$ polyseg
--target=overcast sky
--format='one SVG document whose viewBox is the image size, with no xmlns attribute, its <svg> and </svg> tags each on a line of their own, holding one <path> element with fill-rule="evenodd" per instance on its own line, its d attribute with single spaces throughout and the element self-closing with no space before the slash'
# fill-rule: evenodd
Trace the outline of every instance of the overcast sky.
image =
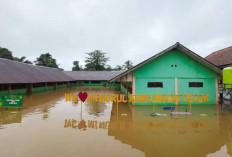
<svg viewBox="0 0 232 157">
<path fill-rule="evenodd" d="M 174 44 L 179 42 L 202 57 L 206 56 L 212 52 L 232 45 L 232 0 L 169 0 L 165 1 L 145 0 L 0 0 L 0 46 L 7 48 L 13 52 L 13 55 L 19 57 L 24 56 L 33 61 L 42 53 L 50 52 L 53 57 L 57 59 L 59 65 L 66 70 L 71 70 L 73 61 L 78 59 L 83 66 L 86 55 L 85 52 L 90 52 L 96 50 L 101 50 L 106 53 L 110 60 L 108 64 L 112 66 L 121 65 L 127 60 L 131 60 L 134 65 L 148 58 Z"/>
</svg>

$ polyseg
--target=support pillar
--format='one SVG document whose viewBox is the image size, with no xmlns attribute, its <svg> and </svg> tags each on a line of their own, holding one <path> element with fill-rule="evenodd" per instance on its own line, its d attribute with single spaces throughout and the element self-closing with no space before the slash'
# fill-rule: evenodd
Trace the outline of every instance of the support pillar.
<svg viewBox="0 0 232 157">
<path fill-rule="evenodd" d="M 57 82 L 54 82 L 54 90 L 58 89 L 57 88 Z"/>
<path fill-rule="evenodd" d="M 215 94 L 216 98 L 216 105 L 220 104 L 217 102 L 219 102 L 218 99 L 218 78 L 219 77 L 215 78 L 215 89 L 216 91 L 215 92 L 216 96 Z"/>
<path fill-rule="evenodd" d="M 10 96 L 11 92 L 11 84 L 8 84 L 8 93 Z"/>
<path fill-rule="evenodd" d="M 136 86 L 135 81 L 135 77 L 132 77 L 132 94 L 135 99 L 136 90 L 135 88 Z M 132 104 L 135 105 L 134 101 Z"/>
<path fill-rule="evenodd" d="M 47 83 L 45 83 L 45 91 L 47 91 Z"/>
<path fill-rule="evenodd" d="M 26 90 L 27 90 L 26 92 L 29 96 L 32 92 L 32 84 L 27 84 L 26 86 Z"/>
<path fill-rule="evenodd" d="M 175 78 L 175 94 L 177 97 L 178 93 L 178 78 Z M 177 102 L 176 100 L 175 105 L 178 105 L 178 101 Z"/>
</svg>

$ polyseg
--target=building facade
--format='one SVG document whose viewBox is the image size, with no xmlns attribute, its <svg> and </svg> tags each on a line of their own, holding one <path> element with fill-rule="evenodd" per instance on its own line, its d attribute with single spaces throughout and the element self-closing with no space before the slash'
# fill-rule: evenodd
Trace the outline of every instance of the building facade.
<svg viewBox="0 0 232 157">
<path fill-rule="evenodd" d="M 152 95 L 180 95 L 180 100 L 177 104 L 189 104 L 188 100 L 185 102 L 186 95 L 192 95 L 193 100 L 192 104 L 200 104 L 196 101 L 202 98 L 201 95 L 206 95 L 208 100 L 200 103 L 205 105 L 210 104 L 216 104 L 218 95 L 218 80 L 221 76 L 221 70 L 201 57 L 191 51 L 182 45 L 178 43 L 163 51 L 139 64 L 112 79 L 111 81 L 118 81 L 122 83 L 121 87 L 124 93 L 127 94 L 129 99 L 131 95 L 150 95 L 150 102 L 137 102 L 134 104 L 141 105 L 152 105 Z M 172 105 L 177 102 L 159 102 L 155 104 L 164 105 Z"/>
</svg>

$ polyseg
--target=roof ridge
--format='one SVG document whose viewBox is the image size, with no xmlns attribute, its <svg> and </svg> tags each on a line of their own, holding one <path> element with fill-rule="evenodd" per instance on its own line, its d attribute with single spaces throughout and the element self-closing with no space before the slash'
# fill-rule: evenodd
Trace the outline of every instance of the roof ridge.
<svg viewBox="0 0 232 157">
<path fill-rule="evenodd" d="M 0 58 L 1 60 L 5 60 L 10 62 L 14 62 L 20 64 L 24 64 L 30 66 L 37 67 L 41 67 L 54 69 L 58 69 L 59 70 L 58 68 L 50 67 L 38 65 L 31 64 L 20 62 L 13 60 L 2 58 Z"/>
<path fill-rule="evenodd" d="M 206 58 L 214 54 L 218 53 L 227 49 L 232 48 L 232 46 L 230 46 L 225 48 L 224 48 L 213 52 L 206 56 L 205 58 Z"/>
</svg>

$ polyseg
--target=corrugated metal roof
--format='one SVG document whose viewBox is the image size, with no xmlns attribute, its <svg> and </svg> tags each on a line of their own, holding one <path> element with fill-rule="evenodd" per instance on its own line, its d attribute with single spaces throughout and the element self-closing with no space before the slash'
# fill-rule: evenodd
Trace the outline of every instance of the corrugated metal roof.
<svg viewBox="0 0 232 157">
<path fill-rule="evenodd" d="M 164 50 L 157 54 L 140 63 L 128 70 L 116 76 L 109 81 L 111 82 L 116 81 L 116 80 L 125 75 L 129 73 L 149 62 L 154 59 L 159 58 L 157 57 L 161 56 L 171 50 L 176 49 L 177 49 L 185 54 L 189 56 L 200 63 L 212 70 L 219 74 L 220 75 L 222 75 L 221 69 L 220 69 L 213 64 L 208 61 L 195 53 L 190 50 L 178 42 L 177 43 Z"/>
<path fill-rule="evenodd" d="M 65 74 L 71 77 L 76 80 L 81 80 L 85 81 L 90 80 L 90 81 L 92 80 L 107 81 L 118 75 L 124 71 L 64 71 Z"/>
<path fill-rule="evenodd" d="M 70 77 L 66 75 L 60 70 L 56 68 L 52 68 L 27 64 L 9 60 L 0 58 L 0 84 L 17 83 L 34 83 L 53 82 L 61 82 L 72 81 L 74 80 Z"/>
<path fill-rule="evenodd" d="M 204 58 L 213 64 L 217 66 L 225 65 L 229 65 L 232 64 L 232 46 L 227 48 L 226 48 L 212 53 L 206 57 Z"/>
</svg>

